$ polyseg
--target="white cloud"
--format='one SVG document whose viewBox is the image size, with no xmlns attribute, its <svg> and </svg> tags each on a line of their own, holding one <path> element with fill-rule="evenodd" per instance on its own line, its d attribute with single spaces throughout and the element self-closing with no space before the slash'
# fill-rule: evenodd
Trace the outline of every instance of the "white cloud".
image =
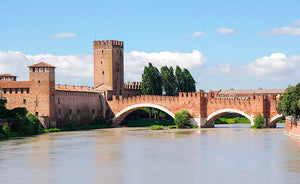
<svg viewBox="0 0 300 184">
<path fill-rule="evenodd" d="M 273 28 L 266 32 L 259 32 L 259 34 L 264 35 L 274 35 L 278 34 L 289 35 L 300 35 L 300 28 L 296 28 L 299 27 L 300 27 L 300 19 L 295 20 L 291 25 L 293 26 L 288 26 L 280 28 Z"/>
<path fill-rule="evenodd" d="M 300 27 L 300 19 L 298 19 L 296 20 L 292 23 L 293 28 L 294 27 Z"/>
<path fill-rule="evenodd" d="M 60 38 L 68 38 L 77 37 L 77 35 L 73 33 L 60 33 L 52 35 L 49 37 Z"/>
<path fill-rule="evenodd" d="M 198 51 L 194 49 L 192 53 L 169 52 L 150 53 L 142 52 L 135 51 L 128 53 L 125 54 L 125 77 L 127 80 L 134 81 L 141 81 L 141 76 L 145 65 L 146 67 L 150 61 L 155 67 L 157 67 L 159 70 L 161 66 L 171 66 L 175 69 L 176 65 L 180 66 L 182 68 L 186 68 L 190 69 L 192 68 L 204 66 L 206 59 L 201 52 Z"/>
<path fill-rule="evenodd" d="M 193 37 L 204 36 L 205 35 L 203 31 L 199 31 L 195 32 L 192 34 L 190 35 Z"/>
<path fill-rule="evenodd" d="M 207 74 L 211 75 L 220 74 L 227 74 L 231 72 L 232 70 L 232 68 L 229 63 L 219 63 L 215 64 L 212 66 L 207 67 L 202 70 Z"/>
<path fill-rule="evenodd" d="M 300 74 L 299 70 L 300 66 L 300 56 L 296 56 L 296 55 L 289 57 L 282 53 L 274 53 L 269 56 L 265 56 L 257 59 L 248 65 L 245 69 L 248 70 L 249 74 L 262 79 L 267 79 L 271 81 L 282 81 L 299 80 L 300 78 Z"/>
<path fill-rule="evenodd" d="M 280 28 L 275 28 L 268 30 L 270 31 L 265 34 L 268 34 L 273 35 L 277 34 L 292 35 L 300 35 L 300 28 L 287 27 L 284 27 Z"/>
<path fill-rule="evenodd" d="M 18 80 L 28 80 L 28 71 L 27 66 L 37 63 L 42 61 L 50 64 L 56 66 L 56 79 L 57 83 L 63 83 L 74 84 L 78 83 L 88 85 L 92 85 L 93 77 L 93 56 L 89 55 L 77 55 L 57 56 L 49 54 L 41 55 L 25 55 L 20 52 L 12 52 L 14 51 L 2 52 L 0 50 L 0 74 L 7 73 L 13 74 L 18 76 Z"/>
<path fill-rule="evenodd" d="M 218 32 L 220 34 L 230 34 L 235 32 L 234 29 L 224 28 L 219 28 L 215 31 Z"/>
<path fill-rule="evenodd" d="M 25 55 L 20 52 L 15 52 L 11 51 L 5 52 L 0 52 L 0 74 L 7 73 L 13 74 L 19 76 L 17 80 L 28 80 L 28 71 L 27 66 L 43 61 L 52 65 L 56 66 L 56 82 L 58 83 L 93 85 L 93 55 L 76 55 L 58 56 L 49 54 L 39 55 Z M 129 53 L 125 53 L 125 75 L 126 80 L 135 81 L 140 81 L 144 66 L 148 65 L 150 61 L 155 67 L 159 68 L 164 65 L 176 67 L 178 65 L 183 68 L 193 68 L 203 66 L 206 61 L 206 59 L 201 52 L 194 50 L 193 52 L 189 53 L 170 52 L 148 53 L 135 51 Z"/>
</svg>

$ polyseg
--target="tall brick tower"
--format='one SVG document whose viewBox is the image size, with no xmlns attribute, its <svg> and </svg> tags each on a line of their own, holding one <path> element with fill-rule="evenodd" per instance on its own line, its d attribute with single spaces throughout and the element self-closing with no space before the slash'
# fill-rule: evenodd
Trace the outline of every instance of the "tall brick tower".
<svg viewBox="0 0 300 184">
<path fill-rule="evenodd" d="M 44 123 L 51 123 L 55 121 L 55 85 L 55 66 L 53 66 L 43 62 L 28 66 L 29 70 L 29 77 L 31 85 L 30 86 L 30 104 L 29 109 L 31 112 L 35 112 L 35 115 L 41 118 L 45 118 L 43 119 L 48 122 L 41 122 Z"/>
<path fill-rule="evenodd" d="M 124 72 L 123 49 L 123 41 L 108 40 L 110 41 L 93 41 L 94 55 L 94 86 L 97 90 L 102 91 L 112 91 L 114 95 L 122 95 L 124 82 Z"/>
</svg>

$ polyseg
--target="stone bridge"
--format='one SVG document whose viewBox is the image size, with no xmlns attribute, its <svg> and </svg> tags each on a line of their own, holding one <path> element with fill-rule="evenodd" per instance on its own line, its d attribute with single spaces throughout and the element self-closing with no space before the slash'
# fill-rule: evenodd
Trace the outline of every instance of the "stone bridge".
<svg viewBox="0 0 300 184">
<path fill-rule="evenodd" d="M 149 107 L 161 110 L 165 112 L 174 118 L 174 114 L 184 109 L 188 110 L 191 115 L 191 121 L 193 124 L 203 128 L 212 128 L 216 119 L 222 115 L 228 113 L 237 113 L 244 116 L 250 120 L 252 125 L 254 122 L 254 117 L 259 113 L 263 114 L 265 119 L 265 127 L 272 128 L 276 128 L 276 122 L 283 118 L 283 116 L 279 115 L 276 110 L 276 106 L 279 100 L 276 95 L 265 95 L 253 94 L 246 98 L 230 97 L 217 97 L 214 93 L 194 92 L 189 92 L 187 93 L 179 93 L 179 96 L 142 96 L 126 97 L 118 96 L 120 97 L 113 96 L 112 100 L 108 100 L 107 103 L 113 116 L 113 123 L 116 127 L 127 115 L 136 110 L 143 107 Z"/>
</svg>

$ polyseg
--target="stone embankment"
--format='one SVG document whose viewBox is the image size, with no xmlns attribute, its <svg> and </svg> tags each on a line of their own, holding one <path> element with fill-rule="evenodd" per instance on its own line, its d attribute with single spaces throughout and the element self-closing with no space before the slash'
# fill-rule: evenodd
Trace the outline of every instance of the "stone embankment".
<svg viewBox="0 0 300 184">
<path fill-rule="evenodd" d="M 285 133 L 289 135 L 295 136 L 299 138 L 300 138 L 300 118 L 296 118 L 289 116 L 290 117 L 286 117 L 285 128 Z"/>
</svg>

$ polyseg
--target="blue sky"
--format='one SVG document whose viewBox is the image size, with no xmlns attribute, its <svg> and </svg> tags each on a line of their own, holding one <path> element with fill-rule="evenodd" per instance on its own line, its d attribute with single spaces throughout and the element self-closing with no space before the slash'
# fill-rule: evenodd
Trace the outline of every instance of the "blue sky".
<svg viewBox="0 0 300 184">
<path fill-rule="evenodd" d="M 187 1 L 121 1 L 117 0 L 113 1 L 26 1 L 0 0 L 0 73 L 11 73 L 19 76 L 20 80 L 27 80 L 27 65 L 41 60 L 58 66 L 57 73 L 57 82 L 82 85 L 92 85 L 92 52 L 92 40 L 121 40 L 125 42 L 125 80 L 139 80 L 144 65 L 151 61 L 155 65 L 159 67 L 165 64 L 176 65 L 189 68 L 197 82 L 197 88 L 207 90 L 212 89 L 245 88 L 286 88 L 289 84 L 294 85 L 300 82 L 300 48 L 300 15 L 299 10 L 300 2 L 288 0 L 284 1 L 267 0 L 257 1 Z"/>
</svg>

